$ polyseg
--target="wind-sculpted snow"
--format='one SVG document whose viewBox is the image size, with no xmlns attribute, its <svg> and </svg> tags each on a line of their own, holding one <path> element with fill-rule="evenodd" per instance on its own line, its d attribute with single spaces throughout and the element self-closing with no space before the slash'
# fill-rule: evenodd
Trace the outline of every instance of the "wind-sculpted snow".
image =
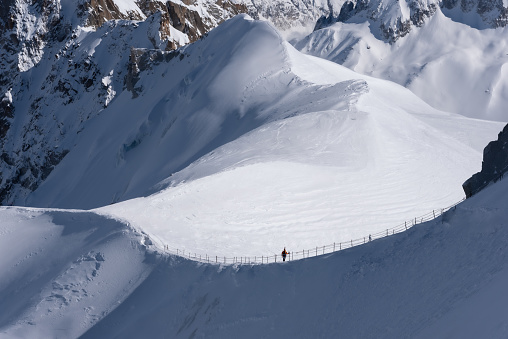
<svg viewBox="0 0 508 339">
<path fill-rule="evenodd" d="M 418 225 L 405 232 L 332 254 L 277 264 L 230 266 L 196 263 L 183 258 L 158 254 L 147 236 L 117 221 L 98 216 L 92 212 L 24 209 L 20 208 L 0 209 L 0 266 L 2 273 L 0 280 L 0 337 L 83 338 L 116 337 L 129 338 L 188 337 L 225 338 L 242 336 L 247 338 L 278 337 L 307 338 L 311 337 L 386 338 L 430 338 L 446 336 L 450 338 L 506 338 L 508 301 L 504 292 L 508 279 L 508 235 L 506 206 L 508 181 L 502 179 L 433 221 Z"/>
</svg>

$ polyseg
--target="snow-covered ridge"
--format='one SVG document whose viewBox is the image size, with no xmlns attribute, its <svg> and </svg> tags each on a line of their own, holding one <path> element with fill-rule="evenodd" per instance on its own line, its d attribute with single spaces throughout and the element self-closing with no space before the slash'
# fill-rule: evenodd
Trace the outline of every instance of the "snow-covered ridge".
<svg viewBox="0 0 508 339">
<path fill-rule="evenodd" d="M 118 130 L 114 136 L 104 119 L 82 137 L 109 141 L 102 147 L 85 141 L 76 152 L 68 155 L 50 178 L 30 198 L 29 203 L 77 206 L 105 205 L 112 198 L 125 202 L 102 208 L 101 212 L 121 218 L 158 236 L 162 243 L 178 249 L 184 238 L 192 242 L 186 250 L 223 256 L 243 251 L 246 256 L 267 253 L 287 240 L 287 234 L 297 235 L 293 247 L 301 249 L 336 241 L 345 241 L 392 227 L 401 221 L 456 202 L 464 196 L 460 185 L 480 166 L 482 149 L 504 124 L 470 119 L 434 110 L 403 87 L 385 81 L 363 76 L 330 62 L 303 55 L 282 39 L 269 24 L 239 17 L 214 30 L 204 39 L 176 53 L 146 53 L 149 67 L 143 66 L 135 86 L 140 89 L 138 98 L 127 91 L 107 108 L 142 106 L 132 116 L 124 114 L 125 109 L 115 109 L 124 121 L 130 116 L 134 127 L 128 131 Z M 99 154 L 101 162 L 88 162 L 80 154 Z M 173 82 L 165 78 L 154 78 L 152 74 L 170 74 L 180 80 Z M 64 182 L 71 188 L 67 195 L 57 188 Z M 157 194 L 128 201 L 123 200 L 152 193 Z M 253 232 L 257 234 L 255 242 L 246 235 Z M 72 191 L 82 192 L 78 197 Z"/>
<path fill-rule="evenodd" d="M 327 149 L 337 152 L 340 167 L 365 168 L 370 161 L 358 153 L 342 150 L 341 142 L 347 142 L 346 132 L 354 138 L 357 147 L 380 159 L 386 155 L 377 152 L 379 140 L 367 138 L 374 117 L 393 117 L 403 130 L 410 128 L 427 129 L 422 123 L 430 125 L 436 140 L 452 135 L 452 144 L 445 142 L 437 147 L 466 147 L 450 158 L 458 161 L 461 175 L 453 174 L 454 179 L 442 188 L 452 185 L 460 190 L 453 180 L 464 180 L 477 168 L 479 152 L 466 150 L 469 146 L 479 150 L 501 127 L 494 123 L 472 121 L 434 111 L 403 88 L 357 74 L 341 67 L 301 55 L 282 39 L 273 26 L 244 17 L 237 17 L 213 31 L 204 39 L 176 52 L 164 52 L 154 48 L 151 40 L 142 38 L 153 33 L 151 21 L 133 23 L 126 21 L 110 22 L 96 31 L 80 30 L 75 42 L 56 57 L 44 61 L 48 68 L 40 66 L 23 76 L 33 87 L 42 86 L 43 94 L 31 102 L 29 93 L 12 99 L 15 110 L 35 112 L 29 125 L 20 115 L 8 135 L 21 131 L 22 138 L 8 138 L 4 148 L 9 155 L 22 154 L 19 158 L 4 158 L 3 191 L 4 202 L 24 205 L 92 208 L 156 192 L 155 185 L 213 151 L 222 154 L 217 148 L 243 137 L 239 142 L 223 149 L 245 149 L 245 153 L 234 151 L 231 158 L 218 158 L 221 162 L 207 161 L 194 173 L 195 166 L 168 180 L 176 182 L 218 173 L 240 161 L 244 164 L 255 164 L 263 149 L 277 149 L 285 160 L 306 164 L 311 159 L 319 159 L 319 165 L 336 164 Z M 316 135 L 308 134 L 310 139 L 277 139 L 276 130 L 288 128 L 289 135 L 305 128 L 316 131 Z M 325 133 L 338 142 L 332 146 L 318 135 L 321 128 L 319 121 L 330 121 L 332 127 Z M 374 114 L 370 105 L 365 109 L 359 103 L 368 91 L 368 97 L 383 101 L 375 104 L 381 112 Z M 434 201 L 438 206 L 422 205 L 424 212 L 459 200 L 460 196 L 445 196 L 446 201 Z M 248 134 L 266 125 L 267 138 L 257 146 L 260 134 Z M 464 130 L 455 130 L 457 122 L 478 139 L 465 138 Z M 49 110 L 57 102 L 63 104 L 57 112 Z M 411 115 L 437 118 L 414 120 Z M 130 48 L 130 41 L 140 42 L 137 48 Z M 116 58 L 109 57 L 112 48 L 118 53 Z M 270 152 L 267 159 L 282 158 Z M 130 73 L 125 71 L 126 63 L 130 63 Z M 401 140 L 396 133 L 389 133 L 397 140 Z M 308 147 L 308 142 L 323 146 Z M 400 97 L 398 105 L 391 97 Z M 397 159 L 394 152 L 388 159 Z M 390 124 L 386 119 L 381 128 Z M 359 127 L 363 134 L 354 133 Z M 454 172 L 449 166 L 446 173 Z"/>
<path fill-rule="evenodd" d="M 282 264 L 229 266 L 200 264 L 177 257 L 158 254 L 140 229 L 136 231 L 118 221 L 106 218 L 92 212 L 1 208 L 0 243 L 1 268 L 3 273 L 0 277 L 0 303 L 10 311 L 0 313 L 0 337 L 64 336 L 89 338 L 106 337 L 138 338 L 159 337 L 187 338 L 191 335 L 213 338 L 241 336 L 250 338 L 288 336 L 295 338 L 344 336 L 389 338 L 398 337 L 426 338 L 446 335 L 452 338 L 486 337 L 504 337 L 506 333 L 506 316 L 508 301 L 504 292 L 507 283 L 508 241 L 506 203 L 507 179 L 491 186 L 434 221 L 418 225 L 405 232 L 337 253 Z"/>
<path fill-rule="evenodd" d="M 422 223 L 434 220 L 451 210 L 455 210 L 459 204 L 463 202 L 466 198 L 464 198 L 459 201 L 449 206 L 431 211 L 427 213 L 405 221 L 393 227 L 382 230 L 376 233 L 366 234 L 357 238 L 346 241 L 342 241 L 319 245 L 311 248 L 303 249 L 295 249 L 287 253 L 287 261 L 293 261 L 332 253 L 349 249 L 353 247 L 360 246 L 372 241 L 394 235 L 406 231 L 415 226 Z M 155 233 L 154 244 L 166 254 L 180 256 L 190 260 L 208 264 L 241 265 L 269 264 L 284 261 L 281 257 L 281 253 L 259 253 L 256 255 L 249 254 L 251 250 L 244 250 L 235 257 L 236 252 L 229 252 L 229 257 L 225 255 L 221 256 L 214 253 L 199 253 L 184 245 L 178 246 L 178 244 L 169 245 Z M 108 210 L 106 207 L 105 212 L 108 217 Z M 118 213 L 117 219 L 122 219 Z M 104 211 L 98 210 L 100 215 Z M 501 175 L 496 181 L 503 178 Z"/>
</svg>

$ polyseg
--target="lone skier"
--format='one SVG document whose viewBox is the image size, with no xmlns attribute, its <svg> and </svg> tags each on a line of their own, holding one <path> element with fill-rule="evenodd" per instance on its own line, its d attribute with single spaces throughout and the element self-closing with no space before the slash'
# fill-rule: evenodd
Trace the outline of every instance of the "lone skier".
<svg viewBox="0 0 508 339">
<path fill-rule="evenodd" d="M 281 254 L 284 262 L 286 260 L 286 256 L 290 253 L 286 251 L 285 246 L 284 249 Z"/>
</svg>

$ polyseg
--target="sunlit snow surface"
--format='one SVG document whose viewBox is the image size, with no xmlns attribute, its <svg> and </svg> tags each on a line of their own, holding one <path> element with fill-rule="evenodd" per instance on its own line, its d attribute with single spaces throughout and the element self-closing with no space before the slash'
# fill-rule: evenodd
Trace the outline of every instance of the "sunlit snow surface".
<svg viewBox="0 0 508 339">
<path fill-rule="evenodd" d="M 291 262 L 263 265 L 207 265 L 164 253 L 163 246 L 213 256 L 255 256 L 279 253 L 285 245 L 291 252 L 344 240 L 378 231 L 463 198 L 461 183 L 480 168 L 483 147 L 496 136 L 504 124 L 474 120 L 432 109 L 406 89 L 392 83 L 362 76 L 335 64 L 301 54 L 285 43 L 271 26 L 240 16 L 211 32 L 208 37 L 182 51 L 181 62 L 161 63 L 141 74 L 138 84 L 145 89 L 137 99 L 125 90 L 109 103 L 106 114 L 93 118 L 80 135 L 77 144 L 30 199 L 37 205 L 62 206 L 91 206 L 134 197 L 141 197 L 89 211 L 0 207 L 0 337 L 169 338 L 289 337 L 294 338 L 334 337 L 369 338 L 439 337 L 445 334 L 453 338 L 506 337 L 508 237 L 506 201 L 507 179 L 493 185 L 434 221 L 413 227 L 409 231 L 333 254 Z M 93 53 L 106 53 L 100 43 Z"/>
<path fill-rule="evenodd" d="M 161 183 L 158 187 L 170 187 L 149 197 L 136 199 L 102 208 L 100 212 L 129 222 L 151 234 L 160 244 L 176 250 L 211 256 L 264 256 L 278 253 L 283 246 L 297 250 L 302 250 L 361 237 L 390 228 L 410 219 L 454 203 L 463 198 L 462 183 L 473 173 L 480 169 L 483 146 L 495 137 L 504 124 L 470 119 L 432 109 L 408 90 L 394 83 L 362 76 L 334 63 L 303 55 L 267 31 L 267 23 L 256 23 L 248 28 L 249 46 L 272 46 L 268 49 L 237 48 L 231 58 L 231 64 L 217 76 L 212 88 L 222 93 L 229 92 L 224 106 L 235 104 L 235 98 L 258 103 L 258 111 L 247 113 L 258 117 L 249 125 L 252 130 L 207 154 Z M 200 114 L 198 128 L 210 131 L 216 125 L 215 116 Z M 268 72 L 260 77 L 248 71 L 264 65 L 270 59 L 269 70 L 279 67 L 285 72 Z M 287 87 L 278 86 L 288 77 L 293 78 Z M 266 122 L 260 126 L 255 125 L 261 119 Z M 278 92 L 278 98 L 275 102 L 272 94 Z M 246 62 L 257 67 L 245 67 Z"/>
<path fill-rule="evenodd" d="M 186 338 L 190 337 L 223 338 L 243 337 L 247 338 L 276 337 L 307 338 L 311 337 L 384 338 L 504 338 L 508 336 L 507 312 L 508 256 L 507 198 L 508 180 L 504 179 L 431 222 L 420 224 L 405 232 L 332 254 L 291 262 L 261 265 L 225 266 L 192 262 L 181 257 L 161 255 L 146 236 L 117 221 L 105 218 L 92 212 L 0 208 L 0 268 L 2 272 L 0 279 L 0 338 L 74 338 L 82 335 L 86 338 Z"/>
</svg>

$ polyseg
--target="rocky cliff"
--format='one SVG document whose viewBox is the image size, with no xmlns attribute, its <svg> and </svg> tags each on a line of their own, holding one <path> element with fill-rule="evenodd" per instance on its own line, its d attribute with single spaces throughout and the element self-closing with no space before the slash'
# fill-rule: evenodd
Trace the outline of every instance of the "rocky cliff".
<svg viewBox="0 0 508 339">
<path fill-rule="evenodd" d="M 463 184 L 463 188 L 465 193 L 468 198 L 482 190 L 491 183 L 496 181 L 502 178 L 508 170 L 508 124 L 499 134 L 497 141 L 492 141 L 485 147 L 483 155 L 482 170 L 474 175 Z"/>
</svg>

